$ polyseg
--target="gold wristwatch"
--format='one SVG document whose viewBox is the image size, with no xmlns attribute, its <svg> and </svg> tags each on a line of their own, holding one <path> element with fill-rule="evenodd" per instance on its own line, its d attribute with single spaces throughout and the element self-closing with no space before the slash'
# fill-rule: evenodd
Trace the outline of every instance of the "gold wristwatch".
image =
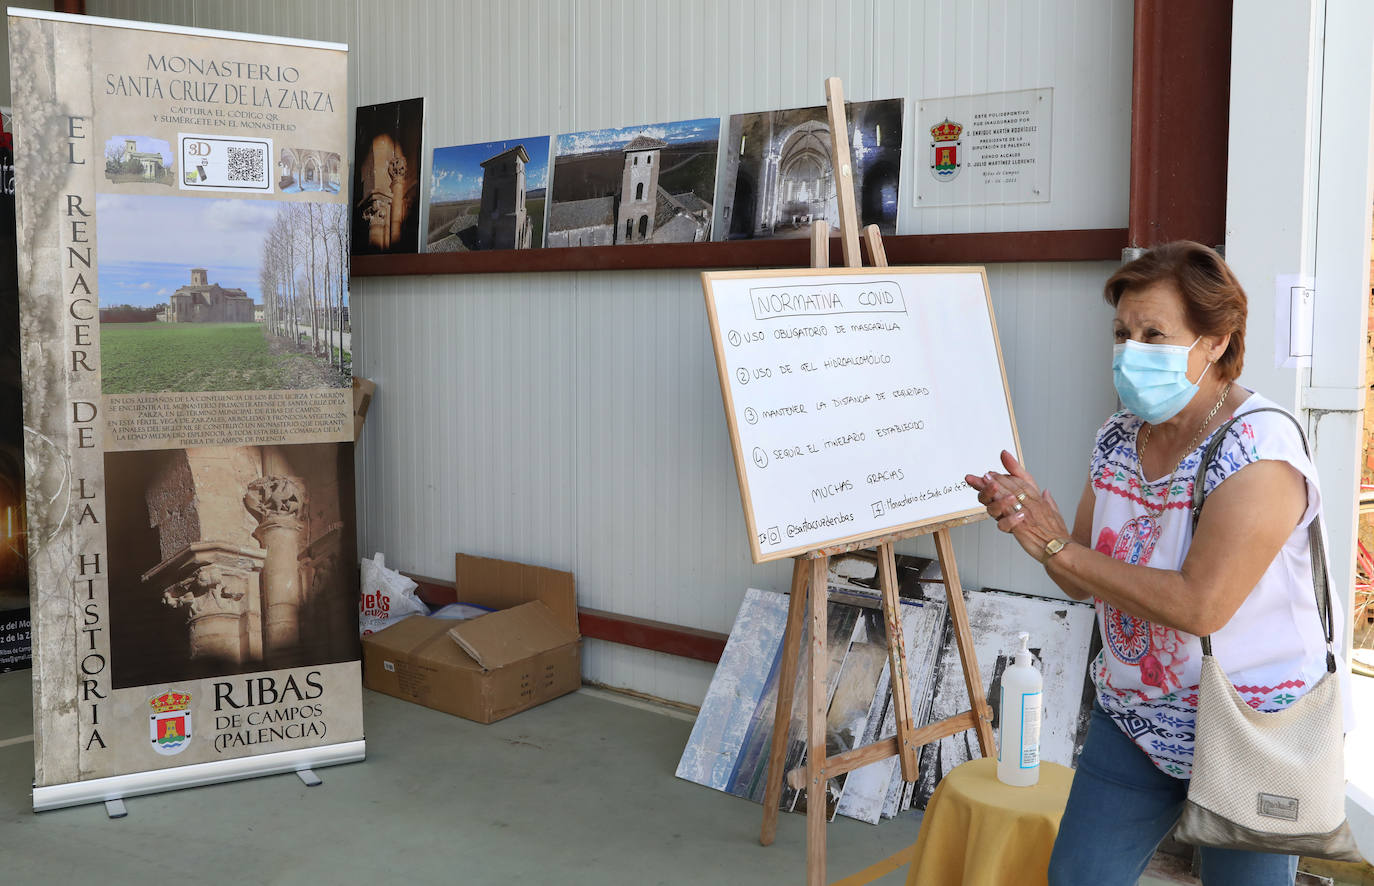
<svg viewBox="0 0 1374 886">
<path fill-rule="evenodd" d="M 1063 550 L 1067 546 L 1067 541 L 1057 538 L 1053 538 L 1045 545 L 1044 552 L 1044 556 L 1040 562 L 1044 563 L 1048 562 L 1049 558 Z"/>
</svg>

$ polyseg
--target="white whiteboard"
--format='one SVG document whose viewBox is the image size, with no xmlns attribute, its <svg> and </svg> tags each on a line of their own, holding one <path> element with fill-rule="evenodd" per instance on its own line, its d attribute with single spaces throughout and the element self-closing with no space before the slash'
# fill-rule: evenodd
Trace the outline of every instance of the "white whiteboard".
<svg viewBox="0 0 1374 886">
<path fill-rule="evenodd" d="M 709 272 L 701 274 L 753 559 L 758 563 L 982 513 L 975 491 L 963 481 L 965 474 L 1000 468 L 1000 452 L 1021 453 L 983 268 L 871 268 Z"/>
</svg>

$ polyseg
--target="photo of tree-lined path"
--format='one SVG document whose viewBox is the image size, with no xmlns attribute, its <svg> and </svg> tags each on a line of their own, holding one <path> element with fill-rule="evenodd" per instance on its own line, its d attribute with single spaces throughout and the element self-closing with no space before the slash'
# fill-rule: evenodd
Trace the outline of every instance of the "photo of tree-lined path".
<svg viewBox="0 0 1374 886">
<path fill-rule="evenodd" d="M 348 386 L 351 374 L 351 335 L 348 304 L 348 217 L 345 205 L 334 203 L 151 197 L 101 194 L 97 203 L 102 390 L 108 394 L 208 391 L 293 389 Z"/>
</svg>

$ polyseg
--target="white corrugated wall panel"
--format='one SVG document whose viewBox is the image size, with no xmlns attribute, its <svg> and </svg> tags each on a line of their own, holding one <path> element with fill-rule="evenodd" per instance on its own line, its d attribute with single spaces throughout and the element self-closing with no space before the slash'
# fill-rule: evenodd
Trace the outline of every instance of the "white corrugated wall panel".
<svg viewBox="0 0 1374 886">
<path fill-rule="evenodd" d="M 712 0 L 674 4 L 611 0 L 544 0 L 528 3 L 332 0 L 88 0 L 89 13 L 349 43 L 353 105 L 425 96 L 425 170 L 433 146 L 820 104 L 825 75 L 841 76 L 849 99 L 906 98 L 900 233 L 1124 227 L 1127 219 L 1131 0 Z M 751 564 L 697 273 L 685 271 L 357 279 L 353 286 L 355 369 L 380 385 L 358 452 L 359 531 L 362 551 L 384 551 L 392 564 L 437 577 L 451 576 L 453 551 L 506 557 L 574 571 L 583 606 L 720 631 L 728 631 L 746 586 L 787 588 L 791 564 Z M 1081 489 L 1093 430 L 1115 403 L 1110 380 L 1110 314 L 1098 295 L 1111 263 L 991 265 L 989 277 L 1026 463 L 1071 512 Z M 1054 87 L 1052 203 L 915 209 L 913 176 L 924 171 L 927 148 L 911 121 L 920 98 Z M 588 679 L 693 703 L 700 701 L 713 668 L 698 662 L 589 640 L 583 669 Z M 1039 569 L 987 523 L 954 533 L 964 584 L 1054 594 Z"/>
</svg>

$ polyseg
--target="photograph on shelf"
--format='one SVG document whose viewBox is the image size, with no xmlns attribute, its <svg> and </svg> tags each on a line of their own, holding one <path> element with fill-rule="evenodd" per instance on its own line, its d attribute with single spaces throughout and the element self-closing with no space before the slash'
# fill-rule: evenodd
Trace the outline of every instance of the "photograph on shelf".
<svg viewBox="0 0 1374 886">
<path fill-rule="evenodd" d="M 358 107 L 356 112 L 352 212 L 352 254 L 414 253 L 419 251 L 421 154 L 423 125 L 423 98 Z"/>
<path fill-rule="evenodd" d="M 321 443 L 304 445 L 209 447 L 105 453 L 107 501 L 123 517 L 109 522 L 110 662 L 114 689 L 357 660 L 358 654 L 356 553 L 351 521 L 354 505 L 353 444 Z"/>
<path fill-rule="evenodd" d="M 565 134 L 556 138 L 546 242 L 549 247 L 702 242 L 711 239 L 720 125 L 719 117 Z"/>
<path fill-rule="evenodd" d="M 809 236 L 812 221 L 824 219 L 838 231 L 839 215 L 831 153 L 831 137 L 826 106 L 730 116 L 725 143 L 727 151 L 722 175 L 721 208 L 717 239 L 746 239 Z M 884 235 L 896 234 L 902 143 L 902 98 L 845 104 L 859 226 L 876 224 Z"/>
<path fill-rule="evenodd" d="M 550 136 L 435 148 L 433 155 L 427 214 L 426 252 L 459 252 L 500 249 L 527 249 L 543 247 L 545 210 L 549 165 Z"/>
</svg>

